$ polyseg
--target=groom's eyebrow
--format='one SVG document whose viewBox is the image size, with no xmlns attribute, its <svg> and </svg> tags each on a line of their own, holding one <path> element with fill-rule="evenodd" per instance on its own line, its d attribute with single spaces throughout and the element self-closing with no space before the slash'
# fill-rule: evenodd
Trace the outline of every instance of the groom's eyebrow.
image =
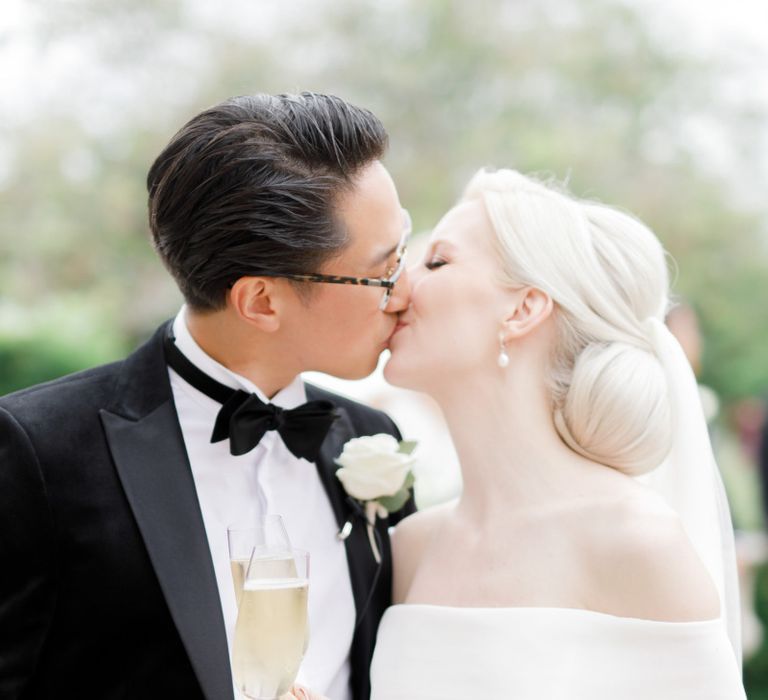
<svg viewBox="0 0 768 700">
<path fill-rule="evenodd" d="M 379 254 L 376 257 L 372 262 L 370 266 L 372 268 L 377 267 L 388 261 L 397 251 L 399 244 L 399 240 L 394 246 L 386 251 Z"/>
</svg>

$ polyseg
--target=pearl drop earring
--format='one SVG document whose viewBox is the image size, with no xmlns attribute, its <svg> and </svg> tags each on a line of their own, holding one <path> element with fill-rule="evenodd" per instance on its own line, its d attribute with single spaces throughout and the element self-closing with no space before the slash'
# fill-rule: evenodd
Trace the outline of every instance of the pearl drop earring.
<svg viewBox="0 0 768 700">
<path fill-rule="evenodd" d="M 499 332 L 500 353 L 498 357 L 497 363 L 500 368 L 505 368 L 509 365 L 510 359 L 506 351 L 504 340 L 504 336 L 503 332 Z"/>
</svg>

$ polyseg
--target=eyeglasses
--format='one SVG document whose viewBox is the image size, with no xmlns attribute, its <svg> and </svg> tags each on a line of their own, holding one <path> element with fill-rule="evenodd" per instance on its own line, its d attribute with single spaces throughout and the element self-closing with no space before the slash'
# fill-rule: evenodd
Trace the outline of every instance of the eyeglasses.
<svg viewBox="0 0 768 700">
<path fill-rule="evenodd" d="M 395 286 L 405 268 L 407 248 L 407 243 L 411 233 L 412 227 L 410 216 L 407 211 L 403 209 L 404 223 L 404 232 L 396 251 L 396 262 L 394 268 L 390 271 L 388 270 L 383 278 L 372 278 L 345 276 L 329 275 L 313 273 L 305 274 L 296 274 L 262 275 L 260 276 L 273 276 L 302 282 L 356 285 L 385 288 L 378 308 L 381 310 L 385 309 L 390 300 Z"/>
</svg>

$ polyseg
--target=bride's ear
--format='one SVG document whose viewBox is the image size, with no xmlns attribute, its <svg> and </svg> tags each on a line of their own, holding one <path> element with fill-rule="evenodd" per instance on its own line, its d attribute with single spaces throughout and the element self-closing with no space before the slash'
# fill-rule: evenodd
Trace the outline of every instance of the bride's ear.
<svg viewBox="0 0 768 700">
<path fill-rule="evenodd" d="M 526 287 L 518 292 L 514 308 L 510 315 L 505 319 L 503 332 L 505 339 L 519 338 L 529 333 L 539 326 L 551 316 L 554 307 L 552 299 L 545 291 L 532 287 Z"/>
</svg>

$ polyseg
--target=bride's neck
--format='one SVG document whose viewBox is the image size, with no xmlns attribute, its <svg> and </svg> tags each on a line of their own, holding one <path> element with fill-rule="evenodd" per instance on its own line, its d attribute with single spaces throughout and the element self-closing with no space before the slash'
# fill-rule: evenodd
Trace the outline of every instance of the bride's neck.
<svg viewBox="0 0 768 700">
<path fill-rule="evenodd" d="M 474 376 L 462 386 L 458 384 L 443 389 L 436 398 L 444 413 L 459 458 L 464 486 L 459 506 L 460 511 L 477 522 L 495 521 L 503 514 L 550 503 L 559 494 L 566 494 L 574 474 L 574 466 L 582 461 L 560 440 L 553 423 L 550 402 L 541 374 L 528 367 L 509 367 L 501 374 L 490 372 L 485 376 Z"/>
</svg>

